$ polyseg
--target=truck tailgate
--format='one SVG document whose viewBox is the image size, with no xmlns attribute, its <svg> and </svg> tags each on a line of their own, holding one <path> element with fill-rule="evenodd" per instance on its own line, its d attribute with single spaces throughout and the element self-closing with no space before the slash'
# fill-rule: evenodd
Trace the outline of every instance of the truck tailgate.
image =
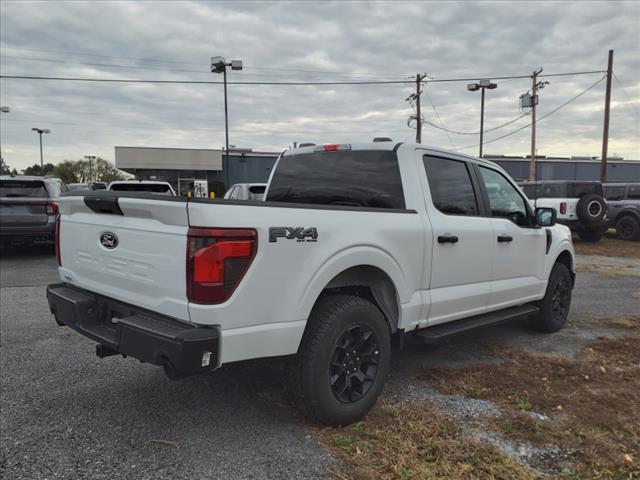
<svg viewBox="0 0 640 480">
<path fill-rule="evenodd" d="M 106 296 L 181 320 L 190 321 L 186 291 L 186 251 L 188 226 L 187 203 L 178 199 L 160 198 L 132 198 L 107 194 L 103 196 L 93 195 L 81 196 L 63 196 L 60 205 L 60 255 L 61 259 L 60 276 L 63 281 Z"/>
</svg>

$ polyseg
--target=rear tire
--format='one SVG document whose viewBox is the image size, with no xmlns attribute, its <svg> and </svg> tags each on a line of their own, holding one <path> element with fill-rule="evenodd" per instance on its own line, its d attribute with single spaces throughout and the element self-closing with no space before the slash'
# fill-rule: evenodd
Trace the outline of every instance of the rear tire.
<svg viewBox="0 0 640 480">
<path fill-rule="evenodd" d="M 361 419 L 374 405 L 384 385 L 389 368 L 391 349 L 389 326 L 379 309 L 370 302 L 359 297 L 342 295 L 322 297 L 313 308 L 298 353 L 288 367 L 290 393 L 294 402 L 316 421 L 327 426 L 343 426 Z"/>
<path fill-rule="evenodd" d="M 603 228 L 585 228 L 578 230 L 578 234 L 581 240 L 585 242 L 594 243 L 600 241 L 604 235 L 606 230 Z"/>
<path fill-rule="evenodd" d="M 617 237 L 623 240 L 631 241 L 635 241 L 640 240 L 640 222 L 634 217 L 630 215 L 625 215 L 616 220 L 616 233 Z"/>
<path fill-rule="evenodd" d="M 540 313 L 531 318 L 531 324 L 537 330 L 548 333 L 552 333 L 561 329 L 565 324 L 571 306 L 572 288 L 572 280 L 571 275 L 567 266 L 561 263 L 556 263 L 553 267 L 550 276 L 545 296 L 540 303 Z"/>
</svg>

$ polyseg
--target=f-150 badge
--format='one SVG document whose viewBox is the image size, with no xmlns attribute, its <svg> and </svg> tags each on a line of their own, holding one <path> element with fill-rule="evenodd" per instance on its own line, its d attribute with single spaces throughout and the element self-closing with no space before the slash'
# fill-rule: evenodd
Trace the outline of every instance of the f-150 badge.
<svg viewBox="0 0 640 480">
<path fill-rule="evenodd" d="M 307 228 L 303 227 L 269 227 L 269 242 L 277 242 L 280 237 L 289 240 L 294 239 L 298 242 L 317 242 L 318 234 L 317 229 L 314 227 Z"/>
</svg>

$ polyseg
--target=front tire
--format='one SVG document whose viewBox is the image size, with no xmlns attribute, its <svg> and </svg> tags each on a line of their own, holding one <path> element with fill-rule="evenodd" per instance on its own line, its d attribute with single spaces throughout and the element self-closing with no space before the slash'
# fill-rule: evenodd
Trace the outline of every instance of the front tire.
<svg viewBox="0 0 640 480">
<path fill-rule="evenodd" d="M 540 312 L 534 317 L 532 317 L 532 326 L 537 330 L 548 333 L 552 333 L 561 329 L 565 324 L 571 306 L 572 290 L 572 280 L 571 275 L 567 266 L 561 263 L 556 263 L 553 267 L 550 276 L 545 296 L 540 303 Z"/>
<path fill-rule="evenodd" d="M 320 299 L 313 308 L 298 353 L 289 366 L 289 382 L 293 400 L 315 421 L 328 426 L 343 426 L 361 419 L 374 405 L 384 385 L 389 368 L 391 349 L 389 326 L 379 309 L 370 302 L 359 297 L 342 295 L 332 295 Z"/>
</svg>

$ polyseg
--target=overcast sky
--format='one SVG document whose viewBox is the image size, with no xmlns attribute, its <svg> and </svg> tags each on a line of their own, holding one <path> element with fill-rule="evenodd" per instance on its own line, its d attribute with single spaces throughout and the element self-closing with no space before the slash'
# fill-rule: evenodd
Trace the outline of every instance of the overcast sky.
<svg viewBox="0 0 640 480">
<path fill-rule="evenodd" d="M 17 2 L 1 1 L 1 75 L 26 75 L 138 79 L 221 80 L 221 76 L 209 72 L 209 57 L 219 55 L 244 61 L 245 70 L 229 73 L 229 80 L 264 81 L 403 80 L 421 71 L 436 79 L 528 75 L 540 65 L 546 74 L 606 69 L 607 50 L 615 49 L 609 154 L 640 160 L 640 2 L 458 2 L 337 2 L 261 3 L 151 2 Z M 90 154 L 114 159 L 114 145 L 195 148 L 219 148 L 224 145 L 223 88 L 219 85 L 180 85 L 95 83 L 1 79 L 0 100 L 12 112 L 2 113 L 1 134 L 2 155 L 8 164 L 19 169 L 39 161 L 38 140 L 31 127 L 52 129 L 44 138 L 45 161 L 54 163 Z M 368 141 L 381 134 L 402 142 L 414 140 L 416 132 L 406 125 L 413 108 L 405 100 L 416 88 L 412 84 L 329 86 L 229 86 L 230 144 L 261 150 L 278 151 L 295 141 L 334 142 Z M 538 155 L 600 155 L 601 150 L 605 81 L 538 124 Z M 451 130 L 470 133 L 479 131 L 480 92 L 468 92 L 465 82 L 429 83 L 422 101 L 425 119 Z M 485 127 L 490 129 L 521 116 L 517 98 L 531 87 L 531 79 L 496 80 L 499 88 L 487 92 Z M 539 118 L 601 80 L 603 73 L 545 78 L 550 84 L 540 93 Z M 423 143 L 477 154 L 478 135 L 450 135 L 427 124 L 423 131 Z M 530 128 L 485 145 L 485 153 L 523 155 L 530 152 Z M 529 124 L 529 115 L 485 135 L 486 142 Z"/>
</svg>

